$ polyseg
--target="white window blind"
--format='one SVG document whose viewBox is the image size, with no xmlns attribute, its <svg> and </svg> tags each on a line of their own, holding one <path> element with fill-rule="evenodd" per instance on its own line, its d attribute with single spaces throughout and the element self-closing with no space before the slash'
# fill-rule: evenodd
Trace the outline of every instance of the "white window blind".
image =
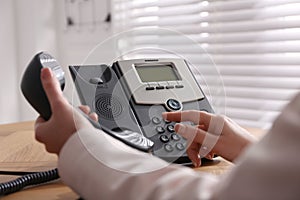
<svg viewBox="0 0 300 200">
<path fill-rule="evenodd" d="M 193 63 L 199 70 L 194 71 L 198 81 L 203 87 L 206 94 L 210 99 L 215 110 L 219 110 L 243 126 L 268 128 L 284 106 L 300 89 L 300 0 L 211 0 L 207 1 L 191 0 L 113 0 L 113 27 L 116 32 L 124 31 L 136 28 L 157 28 L 161 27 L 176 31 L 190 38 L 204 49 L 200 54 L 195 45 L 187 44 L 181 36 L 174 34 L 163 34 L 145 29 L 140 29 L 124 39 L 128 42 L 131 49 L 142 47 L 147 45 L 175 50 Z M 164 56 L 150 52 L 146 52 L 139 56 L 156 57 Z M 119 44 L 118 48 L 121 55 L 129 49 Z M 219 92 L 220 80 L 224 85 L 225 93 Z M 214 63 L 208 60 L 206 51 Z M 211 68 L 216 67 L 218 74 Z"/>
</svg>

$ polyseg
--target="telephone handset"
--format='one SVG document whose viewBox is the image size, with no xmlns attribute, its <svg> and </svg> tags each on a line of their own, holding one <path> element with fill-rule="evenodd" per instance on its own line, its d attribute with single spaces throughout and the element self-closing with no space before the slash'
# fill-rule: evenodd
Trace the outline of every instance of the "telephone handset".
<svg viewBox="0 0 300 200">
<path fill-rule="evenodd" d="M 40 76 L 40 72 L 42 68 L 50 68 L 55 76 L 58 80 L 63 91 L 65 83 L 64 72 L 59 64 L 54 57 L 47 53 L 41 52 L 34 56 L 32 60 L 25 71 L 21 83 L 21 89 L 24 96 L 27 100 L 46 121 L 51 117 L 51 110 L 50 105 L 41 83 Z M 79 112 L 90 121 L 90 122 L 95 128 L 102 129 L 106 133 L 131 146 L 139 150 L 144 151 L 149 151 L 153 145 L 152 141 L 144 137 L 139 133 L 134 131 L 129 128 L 120 130 L 112 130 L 96 122 L 89 118 L 86 114 L 82 112 L 78 109 Z"/>
<path fill-rule="evenodd" d="M 179 135 L 175 133 L 174 128 L 175 122 L 164 121 L 161 116 L 162 112 L 185 110 L 204 110 L 208 112 L 214 112 L 208 101 L 190 70 L 189 66 L 185 60 L 181 59 L 136 59 L 134 60 L 123 60 L 114 62 L 112 66 L 102 65 L 92 65 L 70 66 L 69 68 L 77 90 L 81 103 L 90 106 L 92 110 L 99 115 L 99 123 L 104 126 L 112 130 L 130 129 L 141 133 L 155 143 L 151 153 L 169 162 L 182 163 L 191 163 L 186 153 L 187 141 Z"/>
<path fill-rule="evenodd" d="M 63 91 L 65 84 L 64 72 L 58 62 L 49 53 L 41 52 L 35 55 L 27 67 L 23 75 L 21 83 L 21 89 L 24 96 L 27 100 L 38 113 L 47 121 L 51 116 L 51 110 L 49 102 L 43 88 L 40 78 L 40 73 L 42 68 L 50 68 L 55 76 L 58 80 Z M 0 183 L 0 196 L 15 192 L 27 186 L 41 184 L 49 181 L 54 180 L 59 178 L 58 171 L 57 169 L 53 169 L 45 172 L 18 172 L 8 171 L 4 174 L 9 174 L 16 175 L 25 174 L 25 175 L 17 179 L 4 183 Z M 139 150 L 149 152 L 152 148 L 154 143 L 149 139 L 145 137 L 141 134 L 129 128 L 127 129 L 116 129 L 112 130 L 92 120 L 84 113 L 78 110 L 84 116 L 88 119 L 95 128 L 102 129 L 106 133 L 127 144 Z"/>
</svg>

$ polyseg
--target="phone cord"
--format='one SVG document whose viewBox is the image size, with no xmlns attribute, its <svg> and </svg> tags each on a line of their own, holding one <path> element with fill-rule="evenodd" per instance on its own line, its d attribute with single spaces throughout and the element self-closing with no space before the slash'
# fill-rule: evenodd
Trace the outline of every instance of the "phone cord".
<svg viewBox="0 0 300 200">
<path fill-rule="evenodd" d="M 14 180 L 3 183 L 0 183 L 0 196 L 16 192 L 28 186 L 40 184 L 45 183 L 50 181 L 55 180 L 59 178 L 58 169 L 56 168 L 51 170 L 43 172 L 37 172 L 25 175 L 18 178 Z"/>
</svg>

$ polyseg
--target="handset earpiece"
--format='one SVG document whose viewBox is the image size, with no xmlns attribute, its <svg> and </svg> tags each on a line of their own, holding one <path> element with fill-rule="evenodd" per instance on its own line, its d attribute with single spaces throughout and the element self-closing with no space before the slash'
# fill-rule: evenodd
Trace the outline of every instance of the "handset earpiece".
<svg viewBox="0 0 300 200">
<path fill-rule="evenodd" d="M 27 67 L 23 75 L 21 83 L 21 90 L 26 99 L 37 112 L 47 121 L 50 117 L 52 112 L 50 106 L 48 99 L 45 93 L 41 82 L 40 75 L 42 68 L 51 68 L 54 75 L 58 80 L 60 84 L 61 89 L 63 90 L 65 85 L 65 81 L 64 72 L 62 68 L 56 60 L 56 59 L 49 54 L 45 52 L 41 52 L 36 54 L 31 61 Z"/>
</svg>

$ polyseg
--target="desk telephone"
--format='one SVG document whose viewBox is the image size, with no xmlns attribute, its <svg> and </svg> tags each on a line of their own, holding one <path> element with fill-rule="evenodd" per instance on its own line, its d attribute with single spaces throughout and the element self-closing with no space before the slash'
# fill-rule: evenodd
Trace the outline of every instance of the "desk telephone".
<svg viewBox="0 0 300 200">
<path fill-rule="evenodd" d="M 161 116 L 162 112 L 197 109 L 213 112 L 209 103 L 195 79 L 186 61 L 182 59 L 165 59 L 145 59 L 123 60 L 114 62 L 112 66 L 102 65 L 92 65 L 70 66 L 69 68 L 77 90 L 81 103 L 90 106 L 99 116 L 99 123 L 111 130 L 117 131 L 121 129 L 129 129 L 140 133 L 155 143 L 151 152 L 155 155 L 169 162 L 182 163 L 186 163 L 190 162 L 185 152 L 186 146 L 186 140 L 174 132 L 174 122 L 164 121 Z"/>
<path fill-rule="evenodd" d="M 148 152 L 169 162 L 180 163 L 189 163 L 190 161 L 185 151 L 186 147 L 186 140 L 174 132 L 174 122 L 164 121 L 161 116 L 162 112 L 171 111 L 190 110 L 194 109 L 199 110 L 204 110 L 208 112 L 213 112 L 212 108 L 197 82 L 191 71 L 187 62 L 182 59 L 146 59 L 122 60 L 114 62 L 112 66 L 104 65 L 89 65 L 69 66 L 70 73 L 75 84 L 81 103 L 87 105 L 95 112 L 99 115 L 99 123 L 92 120 L 82 112 L 82 113 L 96 128 L 101 129 L 106 133 L 139 150 Z M 48 120 L 51 115 L 51 111 L 49 103 L 42 86 L 40 78 L 40 69 L 46 67 L 51 68 L 54 74 L 59 81 L 62 91 L 64 88 L 65 82 L 64 73 L 61 67 L 55 59 L 50 54 L 43 52 L 39 52 L 32 60 L 29 64 L 24 73 L 21 84 L 21 89 L 23 94 L 27 100 L 41 116 Z M 11 193 L 19 190 L 26 186 L 41 183 L 58 178 L 58 173 L 56 169 L 45 172 L 31 173 L 13 181 L 6 183 L 0 184 L 0 195 Z"/>
</svg>

